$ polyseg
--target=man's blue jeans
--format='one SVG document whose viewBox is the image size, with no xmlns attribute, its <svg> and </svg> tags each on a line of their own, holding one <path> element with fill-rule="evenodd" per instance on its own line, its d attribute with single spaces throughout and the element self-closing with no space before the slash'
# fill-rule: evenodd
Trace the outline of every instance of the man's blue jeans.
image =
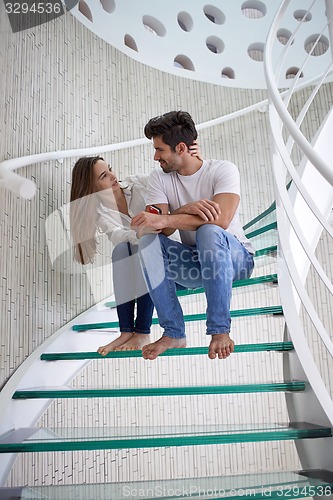
<svg viewBox="0 0 333 500">
<path fill-rule="evenodd" d="M 193 288 L 204 287 L 207 301 L 207 335 L 226 333 L 230 333 L 231 322 L 230 311 L 230 305 L 233 281 L 250 277 L 254 266 L 253 257 L 235 237 L 217 225 L 205 224 L 198 228 L 196 232 L 196 246 L 191 247 L 175 241 L 161 234 L 156 235 L 150 234 L 141 238 L 139 244 L 139 250 L 141 262 L 149 291 L 157 312 L 160 325 L 164 330 L 164 336 L 178 339 L 186 337 L 183 312 L 176 294 L 177 285 L 187 288 Z"/>
</svg>

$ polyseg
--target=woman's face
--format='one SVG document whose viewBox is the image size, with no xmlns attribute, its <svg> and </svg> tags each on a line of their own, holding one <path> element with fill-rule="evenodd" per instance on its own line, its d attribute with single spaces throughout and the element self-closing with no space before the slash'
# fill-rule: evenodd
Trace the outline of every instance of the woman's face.
<svg viewBox="0 0 333 500">
<path fill-rule="evenodd" d="M 114 191 L 120 189 L 120 186 L 116 176 L 112 171 L 112 169 L 108 163 L 103 160 L 98 160 L 93 167 L 95 192 L 104 191 L 102 190 L 111 189 Z"/>
</svg>

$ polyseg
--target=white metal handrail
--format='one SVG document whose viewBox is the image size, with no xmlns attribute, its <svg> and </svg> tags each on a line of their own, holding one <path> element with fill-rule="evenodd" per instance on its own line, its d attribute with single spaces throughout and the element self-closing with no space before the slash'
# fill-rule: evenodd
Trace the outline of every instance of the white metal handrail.
<svg viewBox="0 0 333 500">
<path fill-rule="evenodd" d="M 150 143 L 149 139 L 143 138 L 113 144 L 77 149 L 50 152 L 31 155 L 6 160 L 0 163 L 0 185 L 12 191 L 23 198 L 30 199 L 36 194 L 36 186 L 32 181 L 21 176 L 13 172 L 14 170 L 31 165 L 54 160 L 62 160 L 66 158 L 94 155 L 140 146 Z M 260 109 L 268 106 L 268 99 L 261 101 L 242 109 L 212 120 L 196 125 L 197 130 L 201 130 L 215 126 Z"/>
<path fill-rule="evenodd" d="M 321 38 L 319 34 L 311 52 L 306 57 L 288 91 L 286 99 L 282 99 L 277 87 L 277 75 L 282 71 L 285 51 L 280 57 L 276 66 L 273 60 L 273 47 L 277 32 L 282 23 L 291 0 L 283 0 L 278 10 L 267 38 L 264 56 L 264 68 L 270 104 L 269 111 L 272 134 L 274 141 L 273 166 L 276 189 L 277 218 L 279 239 L 279 283 L 282 304 L 288 330 L 302 367 L 327 417 L 333 425 L 333 407 L 332 394 L 323 379 L 308 344 L 306 326 L 301 319 L 302 310 L 306 312 L 311 324 L 327 351 L 329 363 L 333 363 L 333 344 L 330 332 L 325 329 L 318 310 L 306 291 L 306 282 L 310 270 L 314 271 L 324 289 L 333 298 L 333 285 L 315 254 L 316 247 L 324 230 L 328 238 L 333 238 L 333 232 L 328 222 L 329 212 L 333 206 L 333 170 L 323 147 L 323 141 L 317 140 L 325 134 L 325 127 L 333 127 L 333 110 L 327 110 L 327 118 L 313 135 L 311 142 L 306 139 L 300 128 L 308 110 L 317 97 L 319 90 L 332 66 L 332 62 L 318 78 L 317 83 L 296 118 L 292 117 L 288 109 L 301 72 L 305 69 L 314 48 Z M 321 34 L 328 30 L 333 61 L 333 11 L 332 0 L 326 0 L 326 9 L 327 23 Z M 306 172 L 314 173 L 312 178 L 326 187 L 321 193 L 320 208 L 317 199 L 313 198 L 316 187 L 306 180 Z M 300 165 L 294 166 L 291 155 L 294 144 L 302 154 Z M 307 213 L 312 214 L 313 234 L 307 234 L 304 219 Z M 292 193 L 286 190 L 286 177 L 287 171 L 293 182 Z M 323 8 L 323 2 L 313 1 L 310 9 Z M 291 240 L 297 242 L 298 253 L 293 251 Z M 295 39 L 298 30 L 302 29 L 301 22 L 290 39 Z M 303 205 L 307 209 L 302 213 Z"/>
<path fill-rule="evenodd" d="M 272 61 L 273 43 L 277 33 L 279 24 L 284 15 L 290 0 L 284 0 L 281 5 L 273 22 L 266 42 L 264 54 L 264 67 L 265 75 L 270 102 L 273 104 L 283 124 L 300 148 L 322 175 L 333 185 L 333 170 L 329 164 L 319 155 L 307 140 L 297 126 L 287 109 L 282 99 L 277 86 L 273 68 L 271 63 Z M 310 80 L 305 85 L 310 86 Z"/>
<path fill-rule="evenodd" d="M 10 159 L 0 162 L 0 186 L 10 190 L 19 196 L 26 199 L 30 199 L 34 197 L 36 193 L 36 186 L 34 182 L 17 174 L 14 170 L 32 165 L 50 161 L 61 161 L 67 158 L 79 157 L 82 156 L 95 155 L 144 145 L 150 142 L 147 138 L 143 138 L 131 140 L 118 143 L 86 148 L 55 151 L 24 156 Z M 261 110 L 267 108 L 268 104 L 268 98 L 247 107 L 197 125 L 196 127 L 198 131 L 222 124 L 257 110 Z M 294 91 L 299 91 L 311 84 L 316 82 L 318 78 L 314 78 L 306 82 L 298 83 Z M 280 94 L 282 99 L 288 91 L 285 91 Z M 332 72 L 328 72 L 326 76 L 329 78 Z"/>
<path fill-rule="evenodd" d="M 332 71 L 332 63 L 330 63 L 327 69 L 323 74 L 321 78 L 317 81 L 316 85 L 313 90 L 303 107 L 299 114 L 295 123 L 298 128 L 300 127 L 309 109 L 317 94 L 319 89 L 324 82 L 327 77 Z M 295 141 L 291 135 L 287 142 L 287 150 L 290 155 Z M 285 104 L 288 103 L 284 100 Z"/>
</svg>

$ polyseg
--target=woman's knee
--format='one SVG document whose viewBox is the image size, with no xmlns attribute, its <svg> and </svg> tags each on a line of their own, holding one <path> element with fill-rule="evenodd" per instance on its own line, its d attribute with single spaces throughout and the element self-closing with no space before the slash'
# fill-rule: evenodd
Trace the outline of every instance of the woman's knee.
<svg viewBox="0 0 333 500">
<path fill-rule="evenodd" d="M 130 251 L 130 247 L 128 243 L 124 242 L 117 245 L 116 245 L 112 253 L 112 262 L 116 262 L 126 258 L 130 256 L 131 255 Z"/>
<path fill-rule="evenodd" d="M 140 252 L 141 256 L 148 257 L 154 259 L 154 257 L 160 254 L 162 249 L 169 243 L 169 238 L 162 234 L 148 234 L 140 238 L 138 247 Z"/>
</svg>

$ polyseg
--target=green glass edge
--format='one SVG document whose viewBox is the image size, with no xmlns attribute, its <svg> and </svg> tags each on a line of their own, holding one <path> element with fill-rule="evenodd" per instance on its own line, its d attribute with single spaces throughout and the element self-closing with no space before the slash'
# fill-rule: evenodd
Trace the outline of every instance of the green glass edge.
<svg viewBox="0 0 333 500">
<path fill-rule="evenodd" d="M 251 220 L 243 226 L 244 231 L 245 230 L 252 226 L 264 218 L 276 209 L 276 202 L 274 201 L 266 210 Z M 289 189 L 292 183 L 292 180 L 291 180 L 287 183 L 286 187 L 287 191 Z"/>
<path fill-rule="evenodd" d="M 238 280 L 233 283 L 233 288 L 251 286 L 264 283 L 269 283 L 277 281 L 277 274 L 268 275 L 242 280 Z M 177 296 L 183 296 L 199 294 L 204 293 L 204 288 L 198 288 L 194 289 L 181 290 L 177 291 Z M 115 301 L 110 302 L 106 302 L 105 305 L 106 307 L 110 307 L 112 308 L 117 306 Z"/>
<path fill-rule="evenodd" d="M 259 284 L 275 282 L 277 281 L 277 274 L 271 274 L 269 275 L 261 276 L 242 280 L 238 280 L 233 283 L 232 288 L 244 287 L 251 286 Z M 193 289 L 181 290 L 177 291 L 177 296 L 184 296 L 197 294 L 204 293 L 204 288 L 196 288 L 198 289 Z M 106 307 L 107 305 L 110 303 L 106 303 Z"/>
<path fill-rule="evenodd" d="M 12 399 L 36 399 L 59 398 L 83 398 L 106 397 L 129 397 L 152 396 L 192 395 L 223 394 L 250 393 L 289 391 L 303 391 L 305 388 L 305 383 L 300 381 L 258 384 L 250 384 L 228 385 L 175 387 L 159 387 L 112 389 L 80 389 L 58 390 L 46 389 L 48 390 L 19 390 L 14 392 Z"/>
<path fill-rule="evenodd" d="M 244 231 L 258 222 L 263 219 L 268 215 L 273 212 L 276 208 L 276 202 L 273 202 L 271 206 L 269 207 L 263 212 L 251 220 L 243 226 L 243 229 Z"/>
<path fill-rule="evenodd" d="M 274 229 L 277 229 L 277 222 L 273 222 L 271 223 L 266 225 L 262 227 L 245 234 L 245 236 L 249 239 Z"/>
<path fill-rule="evenodd" d="M 268 307 L 253 308 L 238 310 L 234 310 L 230 312 L 232 318 L 238 317 L 258 315 L 275 314 L 283 314 L 282 306 L 266 306 Z M 113 329 L 119 327 L 119 321 L 115 321 L 113 322 L 106 322 L 86 324 L 73 325 L 72 330 L 76 331 L 80 331 L 98 329 Z M 184 321 L 186 322 L 206 320 L 206 313 L 199 313 L 201 314 L 184 315 Z M 152 324 L 158 324 L 158 318 L 153 318 Z"/>
<path fill-rule="evenodd" d="M 238 485 L 238 487 L 222 489 L 224 493 L 223 497 L 211 496 L 217 500 L 228 498 L 244 500 L 246 491 L 250 492 L 250 498 L 257 500 L 261 500 L 269 498 L 300 498 L 316 496 L 328 496 L 326 492 L 332 490 L 333 486 L 333 481 L 321 479 L 312 480 L 310 477 L 304 476 L 293 481 L 284 480 L 278 482 L 267 482 L 260 473 L 256 474 L 258 481 L 257 485 L 252 484 L 248 485 L 243 483 L 242 486 Z M 43 498 L 40 496 L 45 492 L 59 491 L 59 487 L 63 494 L 69 499 L 68 493 L 73 489 L 79 488 L 82 494 L 81 499 L 89 498 L 86 495 L 93 485 L 95 495 L 100 486 L 104 492 L 109 489 L 109 498 L 112 498 L 114 483 L 106 483 L 101 484 L 95 483 L 94 485 L 88 484 L 78 484 L 55 486 L 35 486 L 27 487 L 29 494 L 35 491 L 39 498 Z M 116 483 L 116 489 L 121 485 L 130 487 L 133 485 L 137 488 L 149 487 L 154 488 L 155 482 L 138 482 Z M 191 478 L 191 483 L 196 484 L 200 491 L 200 485 L 201 478 Z M 179 498 L 179 495 L 158 496 L 165 500 L 175 498 Z M 245 492 L 240 495 L 230 495 L 230 491 L 241 491 Z M 167 486 L 173 486 L 174 483 L 171 479 Z M 211 477 L 212 483 L 215 483 L 216 477 Z M 257 493 L 252 492 L 257 489 Z M 323 488 L 325 494 L 323 495 Z"/>
<path fill-rule="evenodd" d="M 284 498 L 289 498 L 293 499 L 319 496 L 323 497 L 323 492 L 326 488 L 333 489 L 333 483 L 328 483 L 323 481 L 319 484 L 313 485 L 305 485 L 304 483 L 300 483 L 301 486 L 294 482 L 292 487 L 282 488 L 278 490 L 270 490 L 270 485 L 265 486 L 262 493 L 251 493 L 250 498 L 254 500 L 266 500 L 269 498 L 274 500 Z M 245 496 L 241 495 L 215 496 L 211 496 L 216 500 L 224 500 L 227 498 L 235 500 L 244 500 Z M 179 498 L 179 495 L 175 496 L 167 496 L 163 496 L 155 497 L 164 500 L 171 500 L 174 498 Z M 39 494 L 41 494 L 43 490 L 37 488 L 44 488 L 42 487 L 30 487 L 28 492 L 35 491 Z M 250 487 L 244 487 L 243 491 L 254 489 Z M 64 487 L 62 486 L 55 486 L 55 488 Z M 237 489 L 242 490 L 242 487 Z M 227 490 L 226 493 L 230 493 Z M 32 497 L 26 497 L 27 499 Z"/>
<path fill-rule="evenodd" d="M 277 431 L 265 431 L 242 433 L 237 433 L 226 435 L 214 435 L 184 436 L 157 438 L 157 437 L 148 438 L 122 439 L 113 440 L 106 437 L 102 440 L 69 441 L 69 442 L 62 441 L 56 442 L 55 441 L 34 443 L 30 442 L 0 444 L 0 453 L 42 452 L 51 451 L 73 451 L 84 450 L 149 448 L 156 447 L 204 445 L 271 441 L 331 437 L 333 432 L 330 428 L 324 427 L 316 429 L 295 429 L 289 428 Z"/>
<path fill-rule="evenodd" d="M 43 353 L 40 357 L 41 360 L 49 361 L 62 360 L 98 359 L 113 358 L 119 358 L 142 357 L 142 350 L 134 350 L 132 351 L 111 351 L 106 356 L 102 356 L 95 351 L 93 352 L 77 352 L 55 353 Z M 247 352 L 270 351 L 289 351 L 293 349 L 293 345 L 292 342 L 277 342 L 273 343 L 245 344 L 235 345 L 235 353 Z M 203 347 L 190 347 L 186 348 L 170 349 L 161 354 L 160 357 L 169 356 L 196 355 L 208 355 L 208 346 Z"/>
<path fill-rule="evenodd" d="M 258 257 L 272 253 L 275 253 L 277 250 L 277 245 L 275 245 L 267 247 L 257 250 L 255 254 L 255 257 Z"/>
</svg>

